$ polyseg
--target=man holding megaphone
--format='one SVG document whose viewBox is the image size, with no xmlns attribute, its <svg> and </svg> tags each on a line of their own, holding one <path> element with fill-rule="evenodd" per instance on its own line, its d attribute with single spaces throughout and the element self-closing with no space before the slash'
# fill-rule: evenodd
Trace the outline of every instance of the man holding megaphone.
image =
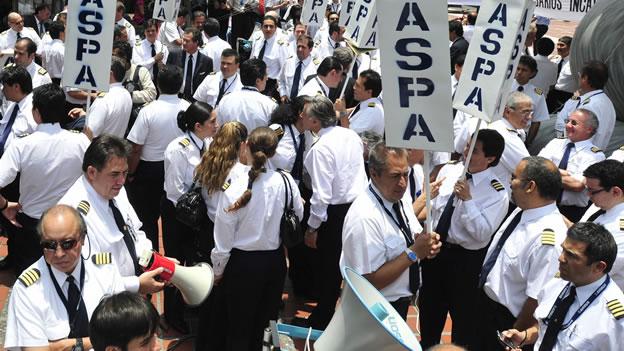
<svg viewBox="0 0 624 351">
<path fill-rule="evenodd" d="M 369 166 L 371 181 L 366 191 L 357 197 L 347 213 L 343 230 L 343 244 L 340 265 L 350 267 L 368 279 L 383 295 L 403 318 L 406 319 L 411 298 L 417 291 L 420 285 L 419 259 L 435 256 L 439 252 L 441 245 L 438 233 L 424 233 L 412 210 L 411 197 L 406 193 L 409 168 L 406 149 L 388 147 L 381 141 L 371 149 L 369 155 Z"/>
</svg>

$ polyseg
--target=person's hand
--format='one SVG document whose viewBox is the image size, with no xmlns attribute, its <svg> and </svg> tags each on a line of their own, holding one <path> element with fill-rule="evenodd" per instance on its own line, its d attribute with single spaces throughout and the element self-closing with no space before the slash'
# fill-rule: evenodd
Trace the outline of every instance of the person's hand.
<svg viewBox="0 0 624 351">
<path fill-rule="evenodd" d="M 514 348 L 506 347 L 506 351 L 520 351 L 523 343 L 526 340 L 527 332 L 526 330 L 521 332 L 516 329 L 508 329 L 501 333 L 505 339 L 503 340 L 509 341 L 518 347 Z"/>
<path fill-rule="evenodd" d="M 218 286 L 221 282 L 223 277 L 222 273 L 221 275 L 216 275 L 214 276 L 214 280 L 213 284 L 214 286 Z"/>
<path fill-rule="evenodd" d="M 430 182 L 431 194 L 431 199 L 435 199 L 439 194 L 440 187 L 442 186 L 443 182 L 446 178 L 447 177 L 442 177 L 442 178 L 431 183 Z"/>
<path fill-rule="evenodd" d="M 339 98 L 335 100 L 334 107 L 337 112 L 346 112 L 346 104 L 344 99 L 343 98 Z"/>
<path fill-rule="evenodd" d="M 165 287 L 165 283 L 156 280 L 156 276 L 157 276 L 164 271 L 164 267 L 160 267 L 154 270 L 142 273 L 139 277 L 139 294 L 152 294 L 161 291 Z"/>
<path fill-rule="evenodd" d="M 442 242 L 440 240 L 440 235 L 437 233 L 433 232 L 430 234 L 431 238 L 431 246 L 429 254 L 426 258 L 431 259 L 435 258 L 440 251 L 442 246 Z"/>
<path fill-rule="evenodd" d="M 3 216 L 8 220 L 16 227 L 21 228 L 22 226 L 17 220 L 16 218 L 17 214 L 21 209 L 22 208 L 20 204 L 16 202 L 10 202 L 10 200 L 7 204 L 7 208 L 5 208 L 2 212 Z"/>
<path fill-rule="evenodd" d="M 456 183 L 454 187 L 454 192 L 458 198 L 464 201 L 472 200 L 471 199 L 470 188 L 468 183 L 466 179 L 461 179 L 456 182 Z"/>
<path fill-rule="evenodd" d="M 154 60 L 158 63 L 162 62 L 163 58 L 164 58 L 164 54 L 161 52 L 157 53 L 154 57 Z"/>
<path fill-rule="evenodd" d="M 317 249 L 317 240 L 318 234 L 317 230 L 311 230 L 309 229 L 305 232 L 304 237 L 304 241 L 305 245 L 311 248 Z"/>
<path fill-rule="evenodd" d="M 73 119 L 77 119 L 78 118 L 86 115 L 86 112 L 81 108 L 74 108 L 69 111 L 68 116 Z"/>
<path fill-rule="evenodd" d="M 414 251 L 419 259 L 423 259 L 427 257 L 433 257 L 439 253 L 440 248 L 441 244 L 439 241 L 439 235 L 436 233 L 427 233 L 423 232 L 415 236 L 414 240 L 414 244 L 409 248 Z"/>
</svg>

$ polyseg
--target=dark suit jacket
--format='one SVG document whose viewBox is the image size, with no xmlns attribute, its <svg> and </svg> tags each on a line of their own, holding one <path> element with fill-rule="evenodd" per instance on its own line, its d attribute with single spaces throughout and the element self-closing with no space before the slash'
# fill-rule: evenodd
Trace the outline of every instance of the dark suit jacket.
<svg viewBox="0 0 624 351">
<path fill-rule="evenodd" d="M 463 37 L 459 37 L 455 42 L 453 42 L 450 48 L 451 66 L 451 74 L 454 74 L 455 70 L 454 68 L 457 57 L 461 55 L 466 55 L 469 46 L 469 42 L 465 39 Z"/>
<path fill-rule="evenodd" d="M 213 63 L 212 59 L 204 55 L 200 52 L 198 52 L 197 61 L 195 65 L 195 69 L 193 75 L 193 79 L 192 94 L 194 94 L 197 88 L 209 73 L 213 72 Z M 188 59 L 186 52 L 182 50 L 178 51 L 177 50 L 169 53 L 167 64 L 175 65 L 181 68 L 183 72 L 186 63 Z"/>
<path fill-rule="evenodd" d="M 34 29 L 38 34 L 40 37 L 45 33 L 40 33 L 40 31 L 35 18 L 35 17 L 34 13 L 33 15 L 28 15 L 23 18 L 25 27 L 30 27 Z M 43 24 L 46 31 L 48 30 L 49 25 L 49 21 L 45 21 Z"/>
</svg>

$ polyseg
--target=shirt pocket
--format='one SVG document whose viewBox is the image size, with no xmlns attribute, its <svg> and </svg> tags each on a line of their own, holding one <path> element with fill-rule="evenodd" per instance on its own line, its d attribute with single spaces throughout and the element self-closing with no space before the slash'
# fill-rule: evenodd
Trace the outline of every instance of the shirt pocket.
<svg viewBox="0 0 624 351">
<path fill-rule="evenodd" d="M 387 260 L 391 260 L 395 258 L 401 254 L 405 250 L 406 246 L 405 240 L 401 237 L 394 235 L 392 235 L 385 238 L 384 242 Z"/>
</svg>

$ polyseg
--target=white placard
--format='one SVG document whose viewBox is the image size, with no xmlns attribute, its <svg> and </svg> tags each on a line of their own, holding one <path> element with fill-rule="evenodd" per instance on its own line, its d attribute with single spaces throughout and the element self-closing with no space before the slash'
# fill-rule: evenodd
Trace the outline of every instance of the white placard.
<svg viewBox="0 0 624 351">
<path fill-rule="evenodd" d="M 377 29 L 381 60 L 386 141 L 389 146 L 436 151 L 451 152 L 453 145 L 450 75 L 450 59 L 448 41 L 448 26 L 447 3 L 427 0 L 383 0 L 383 9 L 379 8 Z"/>
<path fill-rule="evenodd" d="M 346 31 L 358 48 L 377 48 L 377 35 L 376 31 L 377 23 L 377 19 L 376 0 L 356 0 L 355 5 L 351 14 L 351 19 L 346 29 Z"/>
<path fill-rule="evenodd" d="M 504 90 L 506 80 L 510 75 L 513 79 L 514 66 L 509 64 L 514 61 L 521 49 L 520 45 L 524 40 L 520 26 L 530 0 L 484 0 L 482 4 L 470 46 L 468 50 L 460 79 L 453 102 L 453 107 L 466 113 L 489 122 L 495 121 L 500 118 L 499 111 L 509 90 Z"/>
<path fill-rule="evenodd" d="M 576 21 L 580 21 L 591 9 L 599 0 L 533 0 L 536 6 L 535 11 L 534 10 L 536 16 L 544 16 L 552 19 Z M 448 0 L 448 5 L 481 5 L 482 0 Z"/>
<path fill-rule="evenodd" d="M 341 3 L 341 7 L 339 21 L 339 25 L 345 27 L 349 25 L 350 20 L 350 16 L 355 6 L 355 0 L 343 0 Z"/>
<path fill-rule="evenodd" d="M 303 5 L 301 17 L 301 23 L 308 25 L 313 25 L 322 26 L 323 22 L 327 5 L 327 0 L 305 0 Z"/>
<path fill-rule="evenodd" d="M 116 2 L 108 0 L 69 0 L 65 44 L 65 57 L 62 81 L 64 86 L 74 87 L 89 90 L 108 91 L 109 83 L 113 34 L 115 19 Z"/>
<path fill-rule="evenodd" d="M 154 8 L 152 18 L 163 21 L 173 21 L 177 18 L 177 14 L 179 10 L 180 2 L 182 0 L 156 0 L 154 4 Z"/>
</svg>

